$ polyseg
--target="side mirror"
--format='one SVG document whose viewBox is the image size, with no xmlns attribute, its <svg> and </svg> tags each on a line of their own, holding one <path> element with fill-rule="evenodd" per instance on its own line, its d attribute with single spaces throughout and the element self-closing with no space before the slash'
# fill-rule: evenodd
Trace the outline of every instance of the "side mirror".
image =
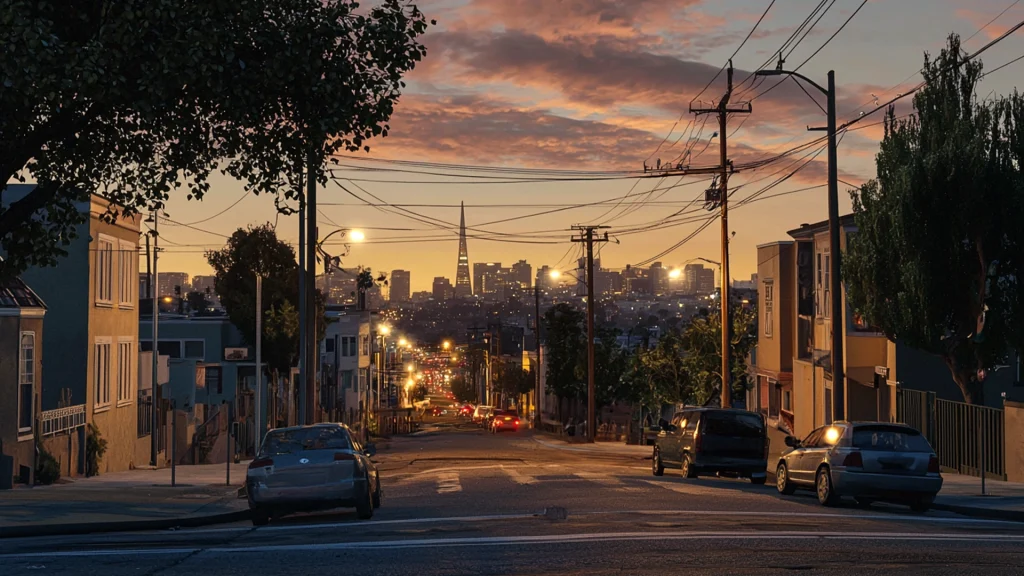
<svg viewBox="0 0 1024 576">
<path fill-rule="evenodd" d="M 792 436 L 787 436 L 785 439 L 785 445 L 792 448 L 796 448 L 800 446 L 800 440 Z"/>
<path fill-rule="evenodd" d="M 368 444 L 364 446 L 364 454 L 369 457 L 375 456 L 377 452 L 375 444 Z"/>
</svg>

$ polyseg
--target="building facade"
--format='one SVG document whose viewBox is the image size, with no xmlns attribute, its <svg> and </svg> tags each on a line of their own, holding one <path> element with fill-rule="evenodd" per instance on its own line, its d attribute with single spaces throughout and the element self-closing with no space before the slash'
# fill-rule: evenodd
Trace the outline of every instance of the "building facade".
<svg viewBox="0 0 1024 576">
<path fill-rule="evenodd" d="M 411 297 L 411 276 L 409 271 L 403 270 L 392 270 L 389 284 L 390 292 L 389 296 L 392 303 L 402 303 L 409 302 Z"/>
<path fill-rule="evenodd" d="M 182 272 L 159 272 L 157 276 L 157 281 L 158 297 L 169 296 L 184 296 L 190 291 L 189 280 L 189 274 Z"/>
<path fill-rule="evenodd" d="M 432 296 L 435 301 L 443 301 L 451 299 L 454 297 L 454 289 L 449 279 L 444 277 L 435 277 L 432 284 Z"/>
<path fill-rule="evenodd" d="M 532 266 L 525 260 L 520 260 L 511 266 L 509 282 L 515 282 L 519 288 L 526 290 L 532 288 Z"/>
<path fill-rule="evenodd" d="M 39 398 L 42 391 L 41 376 L 42 366 L 41 345 L 44 335 L 43 326 L 46 307 L 42 300 L 20 279 L 14 278 L 0 282 L 0 489 L 10 489 L 17 483 L 31 485 L 35 484 L 36 438 L 42 431 L 38 426 L 40 413 Z"/>
</svg>

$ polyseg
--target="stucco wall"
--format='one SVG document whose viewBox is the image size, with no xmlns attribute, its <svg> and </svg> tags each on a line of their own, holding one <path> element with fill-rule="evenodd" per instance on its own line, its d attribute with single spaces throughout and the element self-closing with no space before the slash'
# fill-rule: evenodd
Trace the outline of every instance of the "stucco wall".
<svg viewBox="0 0 1024 576">
<path fill-rule="evenodd" d="M 1007 480 L 1011 482 L 1024 482 L 1024 403 L 1019 402 L 1007 401 L 1004 406 L 1005 422 L 1005 464 Z"/>
<path fill-rule="evenodd" d="M 797 437 L 802 438 L 815 428 L 814 415 L 815 413 L 814 400 L 821 395 L 813 390 L 812 375 L 813 368 L 809 362 L 794 360 L 793 365 L 793 397 L 794 419 L 794 432 Z M 818 386 L 822 385 L 819 380 Z"/>
</svg>

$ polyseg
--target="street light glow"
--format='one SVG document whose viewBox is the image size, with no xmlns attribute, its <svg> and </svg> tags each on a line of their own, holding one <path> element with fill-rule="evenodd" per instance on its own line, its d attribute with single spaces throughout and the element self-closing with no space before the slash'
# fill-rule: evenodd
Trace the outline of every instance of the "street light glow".
<svg viewBox="0 0 1024 576">
<path fill-rule="evenodd" d="M 682 271 L 679 269 L 672 269 L 669 274 L 670 278 L 674 279 L 678 279 L 682 275 Z"/>
<path fill-rule="evenodd" d="M 414 371 L 414 367 L 412 364 L 408 364 L 406 367 L 407 372 L 411 373 Z"/>
<path fill-rule="evenodd" d="M 390 333 L 390 328 L 388 325 L 384 324 L 385 325 L 380 325 L 378 329 L 379 333 L 386 336 Z"/>
<path fill-rule="evenodd" d="M 557 270 L 551 270 L 549 274 L 549 276 L 553 279 L 557 279 L 561 276 L 561 272 Z"/>
<path fill-rule="evenodd" d="M 446 340 L 445 340 L 442 345 L 444 350 L 449 350 L 451 347 L 451 342 Z"/>
<path fill-rule="evenodd" d="M 349 235 L 350 239 L 354 242 L 361 242 L 365 239 L 365 235 L 362 231 L 358 230 L 352 230 Z"/>
<path fill-rule="evenodd" d="M 398 345 L 402 347 L 404 347 L 408 346 L 408 341 L 403 337 L 398 341 Z"/>
</svg>

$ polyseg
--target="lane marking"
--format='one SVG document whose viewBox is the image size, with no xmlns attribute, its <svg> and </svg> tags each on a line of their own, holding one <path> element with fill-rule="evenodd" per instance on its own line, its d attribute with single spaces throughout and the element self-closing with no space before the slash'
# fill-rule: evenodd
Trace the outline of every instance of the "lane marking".
<svg viewBox="0 0 1024 576">
<path fill-rule="evenodd" d="M 437 494 L 443 494 L 462 492 L 462 487 L 460 482 L 458 473 L 454 472 L 444 473 L 438 475 L 437 484 Z"/>
<path fill-rule="evenodd" d="M 894 514 L 876 515 L 847 514 L 842 512 L 828 513 L 796 512 L 746 511 L 673 510 L 614 510 L 604 511 L 573 512 L 573 516 L 618 515 L 639 515 L 662 516 L 685 515 L 689 516 L 756 517 L 819 518 L 840 518 L 848 520 L 870 520 L 887 521 L 930 522 L 956 524 L 1007 524 L 1021 526 L 1020 522 L 1009 520 L 923 516 L 902 516 Z"/>
<path fill-rule="evenodd" d="M 508 475 L 511 480 L 520 485 L 530 485 L 535 484 L 538 482 L 537 478 L 532 475 L 521 472 L 513 467 L 502 466 L 501 468 L 506 475 Z"/>
<path fill-rule="evenodd" d="M 573 534 L 488 537 L 473 537 L 396 540 L 232 547 L 160 549 L 143 549 L 66 551 L 0 555 L 0 558 L 67 558 L 185 554 L 233 555 L 242 554 L 263 554 L 285 552 L 315 552 L 345 550 L 399 549 L 468 546 L 529 545 L 617 541 L 716 540 L 738 541 L 809 540 L 892 541 L 1002 543 L 1024 542 L 1024 535 L 982 535 L 955 533 L 928 534 L 892 532 L 817 532 L 813 531 L 749 532 L 722 531 L 660 532 L 638 532 L 577 533 Z"/>
</svg>

